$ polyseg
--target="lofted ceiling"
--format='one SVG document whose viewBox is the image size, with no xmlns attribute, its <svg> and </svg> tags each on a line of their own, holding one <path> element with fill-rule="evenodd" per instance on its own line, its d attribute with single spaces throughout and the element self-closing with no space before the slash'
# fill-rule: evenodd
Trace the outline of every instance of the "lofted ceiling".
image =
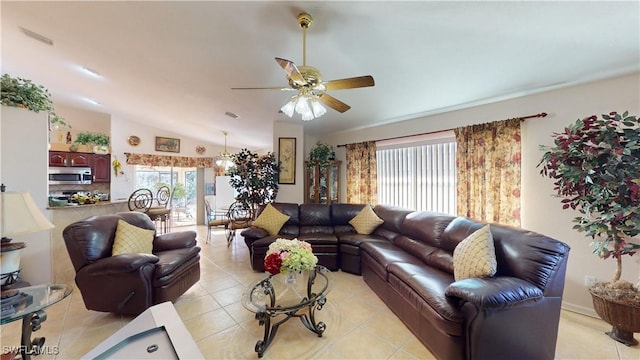
<svg viewBox="0 0 640 360">
<path fill-rule="evenodd" d="M 295 19 L 302 10 L 310 13 L 315 19 L 307 33 L 307 64 L 320 69 L 325 81 L 369 74 L 375 78 L 375 87 L 333 91 L 329 94 L 353 107 L 343 114 L 330 109 L 323 117 L 303 123 L 305 133 L 319 135 L 349 129 L 364 128 L 634 72 L 640 69 L 640 2 L 516 1 L 493 2 L 437 1 L 256 1 L 173 1 L 21 2 L 1 1 L 1 72 L 30 79 L 47 87 L 56 103 L 110 114 L 115 117 L 156 127 L 211 143 L 224 144 L 223 130 L 229 131 L 228 146 L 268 150 L 272 145 L 272 130 L 274 121 L 301 123 L 299 115 L 291 119 L 277 111 L 293 93 L 262 90 L 230 90 L 234 87 L 288 86 L 285 74 L 273 58 L 281 57 L 302 65 L 302 33 Z M 52 47 L 25 35 L 20 27 L 54 40 Z M 98 79 L 81 72 L 83 66 L 102 74 Z M 225 112 L 237 113 L 238 119 L 229 118 Z"/>
</svg>

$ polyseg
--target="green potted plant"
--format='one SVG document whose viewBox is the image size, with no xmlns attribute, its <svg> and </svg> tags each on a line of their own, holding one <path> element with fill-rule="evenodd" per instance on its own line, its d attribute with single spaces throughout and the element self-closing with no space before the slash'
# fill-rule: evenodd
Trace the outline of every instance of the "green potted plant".
<svg viewBox="0 0 640 360">
<path fill-rule="evenodd" d="M 36 112 L 45 111 L 50 114 L 49 122 L 51 127 L 58 126 L 62 126 L 71 127 L 64 118 L 58 116 L 55 111 L 51 96 L 47 89 L 43 86 L 34 83 L 30 80 L 18 77 L 13 77 L 4 73 L 0 79 L 0 101 L 1 105 L 24 108 Z"/>
<path fill-rule="evenodd" d="M 227 171 L 227 175 L 230 176 L 230 184 L 237 192 L 236 200 L 242 204 L 245 208 L 250 210 L 254 214 L 258 206 L 275 200 L 279 187 L 278 183 L 279 169 L 279 162 L 272 151 L 261 156 L 247 149 L 242 149 L 240 152 L 231 156 L 234 164 Z"/>
<path fill-rule="evenodd" d="M 310 151 L 309 155 L 308 164 L 310 166 L 318 165 L 321 167 L 326 167 L 330 165 L 331 161 L 335 160 L 335 152 L 332 146 L 325 143 L 318 141 Z"/>
<path fill-rule="evenodd" d="M 110 138 L 106 134 L 99 132 L 93 132 L 87 131 L 85 132 L 80 132 L 76 135 L 76 139 L 74 140 L 74 144 L 79 144 L 86 145 L 92 147 L 94 152 L 104 154 L 108 153 L 109 149 Z"/>
<path fill-rule="evenodd" d="M 591 237 L 594 253 L 602 259 L 613 259 L 617 266 L 611 282 L 597 284 L 589 289 L 598 315 L 614 327 L 609 336 L 628 345 L 637 343 L 632 333 L 640 331 L 640 295 L 637 288 L 627 281 L 621 280 L 623 255 L 631 256 L 640 249 L 640 245 L 631 241 L 640 231 L 640 121 L 637 116 L 630 116 L 627 111 L 622 114 L 614 112 L 597 117 L 593 116 L 577 121 L 562 132 L 553 134 L 554 146 L 540 146 L 545 152 L 539 164 L 541 174 L 554 180 L 554 190 L 562 199 L 563 209 L 577 209 L 581 215 L 574 218 L 574 229 Z M 626 320 L 624 325 L 620 319 Z"/>
</svg>

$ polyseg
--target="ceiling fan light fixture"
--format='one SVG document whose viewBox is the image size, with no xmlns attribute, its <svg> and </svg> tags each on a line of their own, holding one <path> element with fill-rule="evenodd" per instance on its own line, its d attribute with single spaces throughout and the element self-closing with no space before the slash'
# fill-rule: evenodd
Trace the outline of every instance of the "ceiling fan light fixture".
<svg viewBox="0 0 640 360">
<path fill-rule="evenodd" d="M 315 117 L 319 117 L 323 115 L 327 112 L 326 108 L 319 102 L 317 98 L 313 98 L 311 102 L 312 106 L 312 110 Z"/>
<path fill-rule="evenodd" d="M 295 107 L 295 111 L 299 114 L 303 115 L 307 113 L 311 112 L 311 108 L 310 108 L 306 97 L 304 96 L 299 96 L 297 100 Z"/>
<path fill-rule="evenodd" d="M 293 96 L 281 109 L 282 112 L 289 117 L 292 117 L 295 109 L 295 101 Z"/>
</svg>

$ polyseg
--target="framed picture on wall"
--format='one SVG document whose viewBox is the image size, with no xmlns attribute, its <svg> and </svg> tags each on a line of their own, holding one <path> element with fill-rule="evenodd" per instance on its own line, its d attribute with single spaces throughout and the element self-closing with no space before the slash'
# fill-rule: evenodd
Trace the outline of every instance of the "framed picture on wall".
<svg viewBox="0 0 640 360">
<path fill-rule="evenodd" d="M 180 153 L 180 139 L 174 138 L 160 137 L 156 137 L 155 148 L 156 151 L 171 152 Z"/>
<path fill-rule="evenodd" d="M 296 138 L 288 138 L 280 137 L 278 147 L 278 159 L 280 163 L 279 180 L 279 184 L 295 184 L 296 170 Z"/>
</svg>

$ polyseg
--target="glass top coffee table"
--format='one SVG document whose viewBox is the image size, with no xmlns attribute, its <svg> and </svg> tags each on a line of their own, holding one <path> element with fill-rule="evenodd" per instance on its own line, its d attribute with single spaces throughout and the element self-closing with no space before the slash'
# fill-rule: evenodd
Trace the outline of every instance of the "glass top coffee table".
<svg viewBox="0 0 640 360">
<path fill-rule="evenodd" d="M 39 354 L 44 344 L 45 337 L 37 337 L 31 340 L 31 333 L 41 328 L 41 323 L 45 321 L 47 317 L 44 309 L 62 300 L 72 293 L 72 287 L 61 284 L 44 284 L 34 286 L 12 289 L 15 295 L 1 300 L 0 324 L 4 325 L 14 321 L 22 319 L 22 331 L 20 351 L 22 360 L 29 360 L 31 356 Z"/>
<path fill-rule="evenodd" d="M 327 301 L 326 296 L 332 287 L 333 281 L 332 273 L 325 267 L 319 265 L 313 270 L 300 273 L 282 273 L 275 275 L 271 275 L 248 288 L 242 295 L 242 305 L 248 310 L 255 313 L 260 326 L 265 326 L 263 339 L 257 341 L 255 347 L 258 357 L 262 357 L 264 353 L 275 337 L 279 326 L 293 317 L 299 317 L 304 326 L 321 337 L 326 328 L 325 322 L 316 322 L 315 315 L 315 310 L 321 310 Z M 271 318 L 284 314 L 283 320 L 271 324 Z"/>
</svg>

